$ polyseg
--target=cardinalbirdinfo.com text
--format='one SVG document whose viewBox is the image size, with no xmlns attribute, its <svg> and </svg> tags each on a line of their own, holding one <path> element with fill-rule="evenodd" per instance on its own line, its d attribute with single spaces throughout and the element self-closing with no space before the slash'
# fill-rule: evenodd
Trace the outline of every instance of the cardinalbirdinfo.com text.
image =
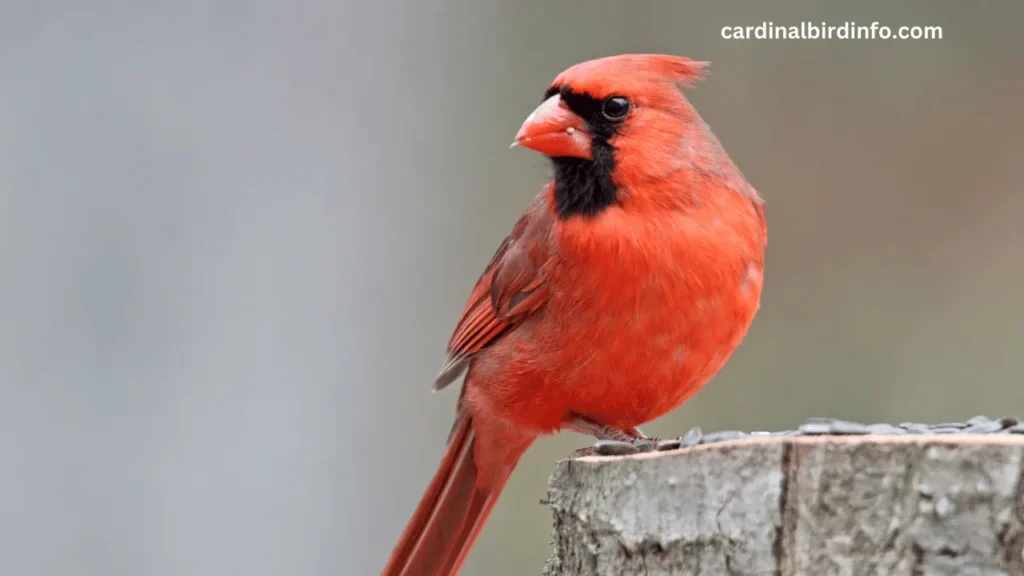
<svg viewBox="0 0 1024 576">
<path fill-rule="evenodd" d="M 879 39 L 916 40 L 934 40 L 943 38 L 943 30 L 941 26 L 902 26 L 890 27 L 876 22 L 866 25 L 848 22 L 838 25 L 831 25 L 827 23 L 800 22 L 796 25 L 778 25 L 770 21 L 754 26 L 724 26 L 721 31 L 722 39 L 752 40 L 788 40 L 792 39 L 833 40 L 875 40 Z"/>
</svg>

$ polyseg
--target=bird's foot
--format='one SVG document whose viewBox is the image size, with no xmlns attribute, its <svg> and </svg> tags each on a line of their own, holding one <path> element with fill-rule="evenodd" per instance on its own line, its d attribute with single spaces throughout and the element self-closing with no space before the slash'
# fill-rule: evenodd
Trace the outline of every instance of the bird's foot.
<svg viewBox="0 0 1024 576">
<path fill-rule="evenodd" d="M 576 414 L 572 414 L 565 421 L 566 427 L 581 434 L 592 436 L 600 440 L 613 440 L 623 442 L 632 442 L 648 438 L 637 428 L 620 429 L 601 424 L 587 417 Z"/>
<path fill-rule="evenodd" d="M 639 440 L 631 441 L 607 440 L 598 440 L 594 445 L 576 450 L 570 456 L 574 458 L 597 455 L 602 456 L 618 456 L 657 451 L 668 451 L 677 449 L 682 445 L 679 439 L 644 438 Z"/>
<path fill-rule="evenodd" d="M 645 436 L 638 428 L 619 429 L 603 425 L 583 416 L 573 415 L 567 423 L 569 428 L 580 433 L 595 437 L 598 441 L 592 446 L 577 450 L 570 456 L 577 457 L 595 455 L 624 455 L 655 451 L 673 450 L 680 446 L 680 439 L 663 439 Z"/>
</svg>

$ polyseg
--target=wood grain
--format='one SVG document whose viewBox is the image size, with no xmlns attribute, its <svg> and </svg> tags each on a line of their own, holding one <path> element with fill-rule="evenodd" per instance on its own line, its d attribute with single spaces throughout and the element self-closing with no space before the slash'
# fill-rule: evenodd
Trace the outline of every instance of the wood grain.
<svg viewBox="0 0 1024 576">
<path fill-rule="evenodd" d="M 826 575 L 971 576 L 1024 575 L 1021 478 L 1024 437 L 1016 435 L 960 435 L 793 437 L 741 440 L 681 450 L 614 457 L 593 456 L 560 461 L 550 481 L 548 498 L 554 514 L 554 553 L 544 569 L 545 576 L 700 575 Z"/>
</svg>

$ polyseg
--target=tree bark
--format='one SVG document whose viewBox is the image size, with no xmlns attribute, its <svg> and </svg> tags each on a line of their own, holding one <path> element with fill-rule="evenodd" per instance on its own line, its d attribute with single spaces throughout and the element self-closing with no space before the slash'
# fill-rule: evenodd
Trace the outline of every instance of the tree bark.
<svg viewBox="0 0 1024 576">
<path fill-rule="evenodd" d="M 614 457 L 591 456 L 561 461 L 551 479 L 548 499 L 554 513 L 554 553 L 544 570 L 545 576 L 702 575 L 827 575 L 971 576 L 1024 575 L 1021 473 L 1024 438 L 1014 435 L 790 437 L 742 440 L 673 451 Z"/>
</svg>

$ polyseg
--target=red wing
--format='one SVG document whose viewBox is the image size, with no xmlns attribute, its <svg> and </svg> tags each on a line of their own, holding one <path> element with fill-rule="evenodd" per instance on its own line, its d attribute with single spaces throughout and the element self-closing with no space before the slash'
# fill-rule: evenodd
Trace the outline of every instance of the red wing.
<svg viewBox="0 0 1024 576">
<path fill-rule="evenodd" d="M 474 354 L 494 343 L 499 337 L 541 306 L 547 300 L 547 286 L 541 270 L 548 257 L 548 247 L 551 218 L 547 209 L 546 195 L 541 194 L 530 205 L 497 250 L 472 292 L 449 342 L 447 359 L 434 385 L 435 390 L 442 389 L 459 377 Z"/>
</svg>

